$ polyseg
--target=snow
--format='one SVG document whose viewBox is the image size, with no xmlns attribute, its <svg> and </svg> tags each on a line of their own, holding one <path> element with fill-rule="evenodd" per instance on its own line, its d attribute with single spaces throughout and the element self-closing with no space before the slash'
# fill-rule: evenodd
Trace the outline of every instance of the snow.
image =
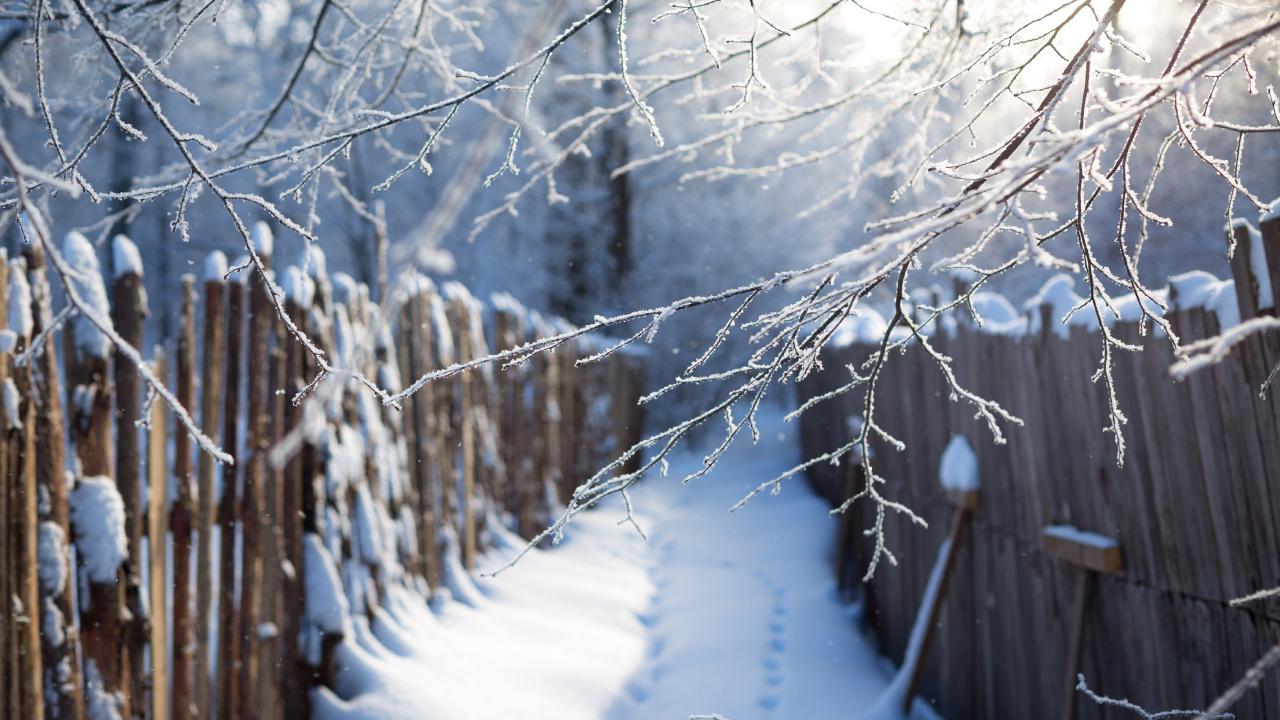
<svg viewBox="0 0 1280 720">
<path fill-rule="evenodd" d="M 110 692 L 105 689 L 102 675 L 93 659 L 85 659 L 85 715 L 87 720 L 121 720 L 121 708 L 124 698 L 120 692 Z"/>
<path fill-rule="evenodd" d="M 1266 223 L 1280 219 L 1280 197 L 1271 203 L 1268 207 L 1268 210 L 1260 216 L 1259 223 Z"/>
<path fill-rule="evenodd" d="M 855 344 L 873 345 L 881 343 L 888 323 L 879 312 L 871 308 L 864 307 L 857 309 L 842 321 L 832 337 L 831 343 L 836 347 L 845 347 Z"/>
<path fill-rule="evenodd" d="M 119 278 L 129 274 L 136 275 L 142 277 L 144 273 L 143 265 L 138 248 L 127 236 L 120 234 L 114 237 L 112 242 L 113 260 L 113 279 Z"/>
<path fill-rule="evenodd" d="M 1046 305 L 1049 309 L 1049 319 L 1054 322 L 1054 331 L 1061 339 L 1069 339 L 1071 326 L 1080 326 L 1092 330 L 1097 330 L 1097 317 L 1092 308 L 1087 306 L 1079 309 L 1066 322 L 1062 322 L 1068 313 L 1086 300 L 1074 291 L 1075 277 L 1066 273 L 1060 273 L 1049 279 L 1033 297 L 1025 303 L 1024 308 L 1031 313 L 1030 332 L 1040 332 L 1041 316 L 1038 308 Z"/>
<path fill-rule="evenodd" d="M 1044 534 L 1083 545 L 1103 550 L 1118 547 L 1117 541 L 1106 536 L 1092 532 L 1082 531 L 1072 525 L 1052 525 L 1044 528 Z"/>
<path fill-rule="evenodd" d="M 1129 290 L 1125 290 L 1111 299 L 1111 305 L 1118 315 L 1119 319 L 1128 322 L 1137 322 L 1144 314 L 1134 293 Z M 1169 293 L 1166 289 L 1152 291 L 1150 295 L 1155 299 L 1143 295 L 1142 302 L 1148 312 L 1156 317 L 1162 317 L 1165 311 L 1156 301 L 1163 303 L 1167 306 Z M 1162 328 L 1156 327 L 1157 332 L 1162 332 Z"/>
<path fill-rule="evenodd" d="M 382 537 L 379 531 L 380 527 L 373 500 L 367 484 L 360 484 L 356 489 L 356 493 L 353 522 L 354 537 L 358 540 L 358 555 L 367 564 L 373 566 L 380 565 L 384 550 Z"/>
<path fill-rule="evenodd" d="M 321 247 L 312 241 L 307 247 L 303 254 L 302 262 L 308 276 L 317 280 L 327 277 L 327 266 L 326 257 Z"/>
<path fill-rule="evenodd" d="M 943 487 L 950 490 L 975 491 L 979 489 L 978 463 L 976 455 L 964 435 L 957 434 L 952 437 L 942 455 L 939 478 Z"/>
<path fill-rule="evenodd" d="M 429 311 L 433 337 L 436 345 L 440 364 L 445 366 L 455 363 L 455 356 L 452 332 L 448 319 L 445 306 L 439 296 L 433 293 L 430 297 L 429 304 Z"/>
<path fill-rule="evenodd" d="M 12 330 L 8 329 L 0 330 L 0 352 L 7 353 L 13 353 L 17 347 L 18 341 L 18 335 Z"/>
<path fill-rule="evenodd" d="M 1027 329 L 1027 319 L 1016 311 L 1013 305 L 1001 295 L 989 292 L 977 292 L 972 295 L 970 300 L 974 310 L 982 322 L 981 331 L 988 334 L 1015 336 L 1025 335 Z"/>
<path fill-rule="evenodd" d="M 11 378 L 5 378 L 3 385 L 3 398 L 5 411 L 5 415 L 8 428 L 18 428 L 23 425 L 20 408 L 21 397 L 18 388 Z"/>
<path fill-rule="evenodd" d="M 1219 280 L 1211 274 L 1201 271 L 1194 271 L 1169 278 L 1170 296 L 1176 309 L 1183 310 L 1195 307 L 1200 307 L 1214 312 L 1217 316 L 1220 330 L 1225 330 L 1240 324 L 1241 320 L 1233 280 Z"/>
<path fill-rule="evenodd" d="M 34 324 L 32 310 L 31 289 L 26 276 L 26 264 L 24 259 L 18 258 L 9 262 L 10 272 L 8 278 L 8 329 L 20 336 L 30 338 L 34 330 Z"/>
<path fill-rule="evenodd" d="M 320 537 L 313 533 L 305 533 L 303 565 L 306 618 L 326 633 L 351 637 L 353 633 L 351 623 L 349 604 L 344 594 L 340 577 L 332 556 L 324 546 Z"/>
<path fill-rule="evenodd" d="M 61 647 L 66 639 L 66 627 L 65 618 L 51 596 L 43 595 L 41 602 L 41 633 L 53 647 Z"/>
<path fill-rule="evenodd" d="M 633 489 L 632 499 L 647 541 L 628 525 L 620 499 L 576 518 L 558 547 L 532 550 L 513 567 L 498 572 L 524 544 L 496 523 L 489 523 L 497 547 L 479 560 L 480 575 L 467 577 L 472 606 L 456 600 L 456 589 L 445 589 L 428 607 L 416 592 L 392 584 L 381 610 L 351 623 L 354 633 L 337 647 L 335 690 L 320 688 L 313 695 L 313 717 L 319 720 L 475 719 L 480 720 L 643 720 L 715 714 L 728 718 L 831 718 L 852 715 L 874 703 L 891 679 L 871 640 L 860 632 L 856 612 L 839 600 L 828 558 L 839 523 L 801 481 L 788 482 L 777 497 L 759 497 L 734 514 L 727 511 L 749 491 L 798 460 L 793 433 L 776 412 L 762 419 L 762 443 L 735 447 L 711 475 L 684 486 L 677 479 L 701 466 L 700 452 L 674 455 L 671 478 L 654 477 Z"/>
<path fill-rule="evenodd" d="M 360 297 L 359 284 L 349 274 L 340 271 L 333 274 L 331 278 L 335 303 L 349 306 L 354 305 Z"/>
<path fill-rule="evenodd" d="M 273 253 L 274 241 L 274 237 L 270 227 L 266 222 L 260 221 L 254 225 L 251 231 L 250 236 L 253 251 L 261 256 L 270 257 Z"/>
<path fill-rule="evenodd" d="M 110 323 L 108 300 L 97 255 L 91 243 L 80 233 L 73 231 L 65 236 L 62 250 L 64 257 L 75 273 L 67 278 L 86 307 L 95 314 L 98 321 L 106 324 Z M 95 357 L 106 358 L 112 346 L 110 340 L 81 312 L 73 321 L 76 352 Z"/>
<path fill-rule="evenodd" d="M 79 478 L 69 497 L 71 523 L 75 533 L 77 553 L 81 567 L 85 569 L 89 580 L 94 583 L 115 582 L 117 570 L 127 557 L 124 503 L 113 481 L 105 476 Z"/>
<path fill-rule="evenodd" d="M 38 576 L 43 595 L 60 595 L 66 590 L 68 559 L 65 533 L 59 525 L 50 521 L 42 521 L 39 526 L 38 549 Z"/>
<path fill-rule="evenodd" d="M 315 282 L 295 266 L 289 266 L 283 272 L 282 284 L 287 300 L 301 308 L 310 308 L 313 303 L 315 288 Z"/>
<path fill-rule="evenodd" d="M 225 254 L 220 251 L 215 250 L 207 255 L 204 262 L 204 281 L 219 283 L 224 282 L 228 271 L 228 263 Z"/>
</svg>

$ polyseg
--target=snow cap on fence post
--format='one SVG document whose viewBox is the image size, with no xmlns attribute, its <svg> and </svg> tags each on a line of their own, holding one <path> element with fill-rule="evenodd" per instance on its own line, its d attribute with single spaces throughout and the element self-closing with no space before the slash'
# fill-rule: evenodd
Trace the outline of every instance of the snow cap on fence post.
<svg viewBox="0 0 1280 720">
<path fill-rule="evenodd" d="M 96 251 L 88 239 L 78 232 L 72 231 L 65 236 L 62 251 L 65 259 L 75 273 L 68 276 L 67 280 L 78 296 L 83 306 L 72 325 L 75 335 L 75 345 L 77 352 L 90 356 L 104 358 L 108 356 L 112 346 L 108 337 L 99 330 L 96 324 L 85 316 L 85 310 L 94 314 L 97 322 L 109 327 L 111 322 L 109 312 L 109 304 Z"/>
<path fill-rule="evenodd" d="M 122 234 L 118 234 L 113 239 L 112 246 L 113 268 L 113 279 L 132 274 L 143 277 L 143 265 L 138 248 L 128 237 Z"/>
<path fill-rule="evenodd" d="M 31 289 L 26 276 L 26 263 L 25 258 L 19 257 L 9 261 L 10 272 L 8 282 L 8 309 L 7 328 L 19 337 L 30 338 L 34 330 L 34 319 L 32 311 Z"/>
<path fill-rule="evenodd" d="M 939 472 L 939 480 L 946 491 L 950 502 L 955 505 L 976 509 L 979 489 L 978 464 L 976 455 L 964 435 L 956 434 L 951 439 L 942 455 Z"/>
<path fill-rule="evenodd" d="M 269 257 L 273 254 L 274 242 L 274 237 L 270 227 L 265 221 L 258 221 L 253 227 L 250 234 L 250 240 L 253 247 L 253 252 L 262 257 Z"/>
<path fill-rule="evenodd" d="M 944 488 L 951 490 L 974 491 L 979 490 L 978 465 L 976 455 L 964 435 L 957 434 L 952 437 L 943 453 L 939 473 L 939 479 Z"/>
</svg>

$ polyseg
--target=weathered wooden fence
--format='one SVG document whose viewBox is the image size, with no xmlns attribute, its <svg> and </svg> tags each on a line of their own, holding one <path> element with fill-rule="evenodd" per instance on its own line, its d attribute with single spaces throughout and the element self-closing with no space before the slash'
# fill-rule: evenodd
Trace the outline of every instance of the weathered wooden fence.
<svg viewBox="0 0 1280 720">
<path fill-rule="evenodd" d="M 952 337 L 940 331 L 932 340 L 953 362 L 960 385 L 998 402 L 1027 424 L 1006 429 L 1007 445 L 996 445 L 969 405 L 954 402 L 937 365 L 916 345 L 889 362 L 877 392 L 876 422 L 910 446 L 904 453 L 877 442 L 872 459 L 879 473 L 890 480 L 882 492 L 916 510 L 929 524 L 927 530 L 890 511 L 885 536 L 900 565 L 882 564 L 869 584 L 860 585 L 872 548 L 862 531 L 874 522 L 874 507 L 859 502 L 844 519 L 838 552 L 841 583 L 866 599 L 866 617 L 892 658 L 901 660 L 924 588 L 953 511 L 938 480 L 940 457 L 953 434 L 966 435 L 978 455 L 982 502 L 963 541 L 920 691 L 949 719 L 1061 717 L 1077 569 L 1043 551 L 1042 532 L 1047 525 L 1067 524 L 1115 538 L 1123 551 L 1123 571 L 1097 577 L 1084 619 L 1079 669 L 1093 690 L 1156 710 L 1204 708 L 1280 639 L 1280 601 L 1274 599 L 1232 607 L 1228 601 L 1280 583 L 1280 400 L 1274 391 L 1260 399 L 1257 388 L 1280 357 L 1280 335 L 1255 335 L 1236 347 L 1224 362 L 1177 383 L 1168 372 L 1173 359 L 1165 338 L 1140 337 L 1136 325 L 1119 323 L 1113 332 L 1144 351 L 1115 353 L 1114 378 L 1127 422 L 1125 465 L 1117 467 L 1114 440 L 1103 432 L 1107 409 L 1105 384 L 1091 382 L 1101 357 L 1101 337 L 1077 327 L 1064 339 L 1053 332 L 1057 319 L 1045 313 L 1042 332 L 1020 338 L 983 334 L 962 322 Z M 813 457 L 850 440 L 849 418 L 861 416 L 860 392 L 821 405 L 802 420 L 806 457 Z M 812 397 L 849 380 L 843 366 L 866 359 L 872 349 L 856 345 L 828 352 L 826 371 L 805 381 L 800 396 Z M 816 489 L 836 503 L 861 488 L 860 469 L 847 464 L 815 466 L 809 476 Z M 1280 674 L 1271 672 L 1231 710 L 1240 718 L 1280 717 Z M 1210 336 L 1218 330 L 1215 314 L 1192 307 L 1169 316 L 1184 341 Z M 1234 263 L 1245 319 L 1258 312 L 1246 255 Z M 1074 717 L 1131 718 L 1133 713 L 1077 699 Z M 1264 226 L 1268 248 L 1280 246 L 1280 222 Z"/>
<path fill-rule="evenodd" d="M 332 651 L 350 625 L 309 588 L 344 596 L 353 614 L 371 616 L 394 585 L 418 591 L 425 600 L 449 585 L 450 568 L 471 567 L 499 522 L 531 538 L 586 477 L 639 439 L 642 368 L 637 356 L 622 354 L 576 369 L 575 360 L 598 349 L 585 337 L 516 367 L 471 371 L 427 385 L 398 410 L 385 406 L 354 377 L 333 377 L 313 389 L 301 405 L 291 401 L 320 370 L 274 310 L 264 284 L 242 272 L 225 281 L 226 259 L 211 255 L 203 281 L 185 277 L 181 309 L 181 333 L 151 364 L 205 434 L 235 457 L 235 465 L 218 465 L 146 390 L 135 366 L 121 359 L 88 317 L 67 320 L 62 354 L 43 330 L 54 322 L 43 254 L 30 248 L 23 257 L 0 263 L 0 316 L 9 320 L 0 336 L 0 384 L 6 413 L 0 443 L 0 624 L 0 718 L 243 718 L 306 718 L 309 687 L 333 678 Z M 403 276 L 383 306 L 370 302 L 368 290 L 341 273 L 327 277 L 321 256 L 278 273 L 288 317 L 314 340 L 331 366 L 355 371 L 394 390 L 427 372 L 551 333 L 564 324 L 543 319 L 504 295 L 485 306 L 454 282 L 439 289 L 422 276 Z M 85 278 L 73 284 L 81 297 L 110 316 L 114 330 L 136 347 L 141 344 L 146 305 L 136 248 L 118 238 L 109 300 L 91 246 L 81 237 L 69 237 L 63 252 Z M 269 238 L 255 230 L 264 261 L 271 265 Z M 42 351 L 14 363 L 36 337 Z"/>
</svg>

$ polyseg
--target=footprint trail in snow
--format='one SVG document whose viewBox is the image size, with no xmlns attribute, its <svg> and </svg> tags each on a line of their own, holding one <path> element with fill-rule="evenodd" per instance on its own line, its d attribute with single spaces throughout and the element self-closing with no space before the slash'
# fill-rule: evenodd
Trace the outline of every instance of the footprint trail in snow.
<svg viewBox="0 0 1280 720">
<path fill-rule="evenodd" d="M 646 542 L 625 522 L 621 501 L 578 517 L 557 549 L 533 551 L 508 571 L 475 580 L 476 588 L 458 588 L 471 602 L 442 602 L 433 611 L 408 591 L 372 624 L 356 619 L 356 639 L 341 647 L 336 691 L 319 690 L 313 705 L 317 719 L 548 720 L 684 720 L 695 715 L 717 715 L 728 720 L 847 719 L 874 705 L 892 673 L 837 596 L 829 560 L 837 522 L 799 478 L 785 482 L 778 496 L 761 495 L 737 512 L 727 512 L 747 492 L 791 467 L 797 459 L 794 428 L 776 417 L 762 418 L 763 440 L 756 447 L 742 441 L 710 475 L 683 486 L 679 479 L 701 466 L 699 453 L 674 457 L 669 477 L 650 477 L 632 492 L 637 521 L 649 536 Z M 482 571 L 503 566 L 515 546 L 487 555 Z"/>
</svg>

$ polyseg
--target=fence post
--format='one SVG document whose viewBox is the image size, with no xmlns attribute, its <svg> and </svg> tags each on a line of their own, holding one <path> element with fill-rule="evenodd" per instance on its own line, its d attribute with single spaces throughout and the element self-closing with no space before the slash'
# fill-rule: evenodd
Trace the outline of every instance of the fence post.
<svg viewBox="0 0 1280 720">
<path fill-rule="evenodd" d="M 35 440 L 35 407 L 31 400 L 31 376 L 29 367 L 13 368 L 11 355 L 7 352 L 0 356 L 0 376 L 5 394 L 13 396 L 5 426 L 5 448 L 3 453 L 3 513 L 5 554 L 0 558 L 6 580 L 0 600 L 5 608 L 6 628 L 3 641 L 6 657 L 0 659 L 7 669 L 6 683 L 0 694 L 7 696 L 0 709 L 14 718 L 41 717 L 44 713 L 41 623 L 43 587 L 37 585 L 37 552 L 38 536 L 42 529 L 38 515 Z M 20 352 L 26 348 L 31 330 L 31 314 L 21 312 L 29 303 L 28 284 L 21 275 L 26 263 L 18 260 L 11 287 L 9 262 L 0 262 L 0 317 L 7 317 L 10 294 L 14 295 L 16 316 L 9 329 L 13 332 L 11 351 Z"/>
<path fill-rule="evenodd" d="M 146 670 L 143 662 L 147 636 L 148 618 L 142 596 L 140 564 L 143 529 L 141 481 L 140 431 L 135 421 L 142 417 L 142 388 L 139 370 L 129 361 L 116 361 L 114 371 L 118 417 L 116 432 L 116 482 L 124 504 L 129 553 L 124 565 L 125 589 L 125 605 L 131 618 L 124 628 L 126 661 L 129 670 L 131 707 L 135 718 L 145 717 Z M 123 340 L 134 348 L 141 348 L 144 322 L 148 314 L 142 280 L 142 265 L 136 246 L 126 237 L 122 235 L 113 238 L 112 323 Z"/>
<path fill-rule="evenodd" d="M 462 557 L 466 570 L 474 570 L 477 547 L 476 512 L 474 505 L 477 466 L 475 433 L 476 419 L 473 385 L 475 381 L 472 370 L 459 373 L 459 397 L 457 422 L 460 426 L 463 458 L 463 496 L 459 505 L 461 513 L 463 541 Z M 470 315 L 465 298 L 457 298 L 451 302 L 451 314 L 458 364 L 464 364 L 472 360 L 473 350 L 470 335 Z"/>
<path fill-rule="evenodd" d="M 237 430 L 240 420 L 239 390 L 241 381 L 241 358 L 243 349 L 244 283 L 237 277 L 227 285 L 226 357 L 227 357 L 222 440 L 224 448 L 235 460 L 235 464 L 223 467 L 222 493 L 218 521 L 221 528 L 219 602 L 219 633 L 216 692 L 218 716 L 226 720 L 238 720 L 240 708 L 237 701 L 242 680 L 241 665 L 241 635 L 235 604 L 235 537 L 241 509 L 237 485 L 241 457 L 237 444 Z"/>
<path fill-rule="evenodd" d="M 148 436 L 148 489 L 149 493 L 148 530 L 150 597 L 152 620 L 150 627 L 151 661 L 151 720 L 165 720 L 170 717 L 169 672 L 168 652 L 169 644 L 166 617 L 168 578 L 166 558 L 168 549 L 169 515 L 168 430 L 169 412 L 163 402 L 157 402 L 151 406 Z M 153 367 L 155 375 L 163 382 L 168 382 L 168 360 L 163 350 L 157 346 L 154 353 Z"/>
<path fill-rule="evenodd" d="M 64 331 L 64 363 L 72 439 L 79 465 L 79 480 L 92 477 L 114 477 L 114 461 L 112 388 L 108 368 L 113 347 L 106 337 L 84 317 L 76 317 Z M 128 667 L 117 639 L 123 629 L 124 609 L 121 581 L 122 569 L 109 578 L 81 575 L 77 577 L 88 582 L 87 604 L 80 607 L 86 684 L 101 683 L 101 690 L 108 693 L 121 692 L 123 701 L 118 710 L 124 716 L 130 716 Z M 76 285 L 82 300 L 104 313 L 107 299 L 95 250 L 86 238 L 73 232 L 66 236 L 63 249 L 69 263 L 86 277 Z"/>
<path fill-rule="evenodd" d="M 0 453 L 0 603 L 8 604 L 5 599 L 12 598 L 21 582 L 22 568 L 19 563 L 13 541 L 16 536 L 11 517 L 11 501 L 16 500 L 19 468 L 11 466 L 9 452 L 4 451 Z M 4 611 L 0 613 L 0 717 L 21 718 L 21 693 L 17 660 L 19 626 L 15 621 L 15 613 Z M 12 355 L 25 345 L 31 322 L 29 312 L 23 318 L 20 312 L 16 322 L 6 322 L 6 328 L 12 333 L 0 349 L 0 384 L 7 388 L 10 382 Z M 4 304 L 0 317 L 8 319 L 9 294 L 20 289 L 7 287 L 10 268 L 5 250 L 0 247 L 0 304 Z M 29 293 L 27 298 L 16 298 L 17 303 L 29 303 Z"/>
<path fill-rule="evenodd" d="M 196 653 L 194 662 L 196 714 L 201 720 L 212 717 L 213 701 L 210 647 L 211 617 L 213 597 L 213 563 L 212 548 L 215 507 L 215 482 L 216 462 L 209 453 L 200 451 L 198 465 L 198 495 L 197 518 L 198 533 L 195 611 Z M 201 373 L 200 429 L 215 443 L 219 442 L 218 411 L 221 403 L 222 377 L 222 355 L 225 351 L 223 318 L 225 285 L 220 268 L 227 265 L 220 252 L 207 258 L 204 285 L 205 295 Z"/>
<path fill-rule="evenodd" d="M 191 613 L 190 563 L 195 492 L 192 463 L 192 438 L 184 428 L 177 427 L 173 440 L 175 457 L 174 468 L 178 489 L 177 500 L 172 509 L 173 561 L 173 716 L 175 720 L 183 720 L 197 716 L 193 694 L 193 633 Z M 195 368 L 195 292 L 193 275 L 184 275 L 182 279 L 182 299 L 177 366 L 177 400 L 188 413 L 193 413 L 196 405 Z"/>
<path fill-rule="evenodd" d="M 13 620 L 18 627 L 12 644 L 18 648 L 18 662 L 15 666 L 20 681 L 22 717 L 38 718 L 44 714 L 41 654 L 41 603 L 37 569 L 39 565 L 38 550 L 39 521 L 37 496 L 35 439 L 30 429 L 35 427 L 35 409 L 30 398 L 30 369 L 22 368 L 15 373 L 16 385 L 6 380 L 5 393 L 12 387 L 21 399 L 18 417 L 8 417 L 8 463 L 10 471 L 18 473 L 12 486 L 18 491 L 10 497 L 11 531 L 17 540 L 15 567 L 24 569 L 11 597 L 21 602 L 21 608 L 13 607 Z"/>
<path fill-rule="evenodd" d="M 240 623 L 242 663 L 238 715 L 245 720 L 255 720 L 261 715 L 258 700 L 259 661 L 263 560 L 262 554 L 265 454 L 269 443 L 267 437 L 266 399 L 269 376 L 264 370 L 268 364 L 268 334 L 274 315 L 267 296 L 266 279 L 254 276 L 248 279 L 250 286 L 247 356 L 247 416 L 245 446 L 247 455 L 243 470 L 242 507 L 242 569 Z M 264 223 L 256 225 L 251 236 L 263 266 L 270 271 L 272 248 L 271 232 Z"/>
<path fill-rule="evenodd" d="M 1273 310 L 1280 316 L 1280 198 L 1270 204 L 1270 211 L 1262 215 L 1259 229 L 1262 239 L 1262 245 L 1272 288 L 1273 301 L 1279 304 Z M 1242 314 L 1241 320 L 1248 319 Z"/>
<path fill-rule="evenodd" d="M 1230 267 L 1235 284 L 1237 300 L 1241 321 L 1248 320 L 1258 316 L 1259 288 L 1252 269 L 1252 258 L 1253 248 L 1250 236 L 1257 231 L 1244 219 L 1235 219 L 1225 229 L 1228 246 L 1234 245 L 1234 251 L 1230 258 Z"/>
<path fill-rule="evenodd" d="M 47 514 L 40 519 L 45 523 L 53 523 L 48 531 L 59 534 L 64 542 L 62 549 L 63 580 L 71 576 L 70 559 L 64 544 L 71 538 L 67 492 L 64 420 L 60 394 L 61 376 L 52 333 L 45 336 L 42 351 L 33 359 L 36 371 L 33 376 L 36 397 L 40 398 L 35 419 L 35 465 L 36 479 L 42 495 L 48 498 Z M 84 708 L 80 668 L 77 660 L 79 640 L 78 632 L 71 622 L 72 610 L 69 583 L 65 582 L 58 587 L 42 588 L 42 611 L 55 607 L 62 620 L 62 642 L 57 644 L 54 636 L 43 634 L 41 644 L 42 666 L 66 678 L 65 683 L 50 683 L 51 690 L 47 695 L 51 700 L 44 710 L 50 718 L 83 720 Z M 31 338 L 35 338 L 52 324 L 51 294 L 47 279 L 44 253 L 39 244 L 32 243 L 25 251 L 26 275 L 31 300 L 32 324 Z M 15 264 L 10 279 L 10 288 L 22 286 L 17 277 L 23 273 L 22 264 Z"/>
</svg>

